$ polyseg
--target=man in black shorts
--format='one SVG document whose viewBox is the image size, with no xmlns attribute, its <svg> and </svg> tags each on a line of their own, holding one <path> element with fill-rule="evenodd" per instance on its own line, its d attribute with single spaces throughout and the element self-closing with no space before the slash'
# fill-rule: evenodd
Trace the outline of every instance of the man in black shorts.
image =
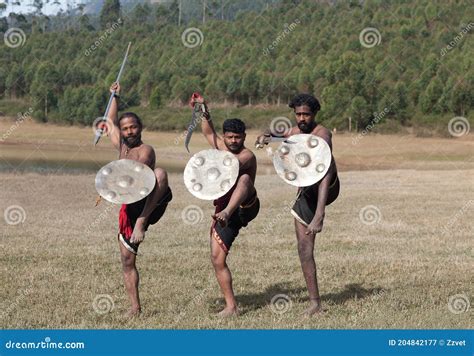
<svg viewBox="0 0 474 356">
<path fill-rule="evenodd" d="M 332 156 L 330 167 L 324 178 L 312 186 L 299 188 L 296 200 L 291 212 L 295 219 L 295 226 L 299 256 L 310 299 L 310 307 L 304 312 L 309 316 L 322 312 L 321 301 L 317 281 L 316 266 L 314 258 L 314 244 L 316 234 L 322 231 L 325 214 L 325 207 L 335 201 L 339 194 L 340 187 L 335 160 Z M 293 127 L 286 133 L 286 137 L 297 134 L 311 134 L 322 138 L 327 142 L 332 152 L 332 136 L 330 131 L 315 121 L 315 117 L 320 108 L 320 104 L 314 96 L 307 94 L 300 94 L 293 98 L 289 105 L 294 111 L 296 118 L 297 126 Z M 271 133 L 266 133 L 259 136 L 256 143 L 260 145 L 270 143 Z"/>
<path fill-rule="evenodd" d="M 214 201 L 215 213 L 211 216 L 214 220 L 211 227 L 211 258 L 219 285 L 224 295 L 226 306 L 218 315 L 225 317 L 239 314 L 232 287 L 232 277 L 226 261 L 228 252 L 240 229 L 245 226 L 256 217 L 259 211 L 260 204 L 254 184 L 256 175 L 257 165 L 255 154 L 244 146 L 245 136 L 245 124 L 237 118 L 225 120 L 223 124 L 223 138 L 217 135 L 206 107 L 204 118 L 202 122 L 202 131 L 210 145 L 214 148 L 231 152 L 239 160 L 239 171 L 237 181 L 230 191 L 222 197 Z M 205 105 L 202 96 L 193 96 L 192 100 Z"/>
</svg>

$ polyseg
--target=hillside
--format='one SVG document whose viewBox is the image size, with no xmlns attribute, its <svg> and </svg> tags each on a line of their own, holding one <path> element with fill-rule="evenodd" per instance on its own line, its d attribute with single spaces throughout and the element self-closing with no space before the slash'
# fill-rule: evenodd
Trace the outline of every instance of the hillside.
<svg viewBox="0 0 474 356">
<path fill-rule="evenodd" d="M 222 107 L 220 117 L 243 110 L 252 127 L 265 121 L 252 121 L 253 112 L 259 117 L 271 106 L 271 114 L 287 114 L 288 110 L 284 106 L 292 95 L 302 91 L 314 93 L 322 101 L 322 110 L 318 117 L 332 127 L 346 130 L 348 115 L 359 130 L 372 124 L 419 125 L 445 124 L 453 116 L 467 117 L 472 113 L 474 102 L 474 51 L 473 47 L 474 9 L 470 1 L 355 1 L 328 2 L 287 0 L 261 10 L 241 12 L 234 20 L 220 20 L 217 11 L 204 22 L 193 20 L 178 26 L 172 6 L 139 6 L 128 12 L 123 11 L 106 28 L 95 30 L 83 21 L 63 31 L 40 31 L 33 23 L 25 24 L 20 46 L 12 46 L 7 39 L 1 44 L 0 59 L 0 110 L 34 107 L 34 118 L 45 121 L 88 125 L 104 111 L 108 94 L 107 88 L 116 76 L 128 41 L 133 43 L 131 56 L 122 80 L 124 108 L 129 107 L 146 116 L 146 122 L 153 128 L 183 128 L 189 115 L 188 109 L 179 107 L 185 103 L 193 91 L 202 91 L 212 104 Z M 217 8 L 220 2 L 208 2 Z M 245 105 L 248 110 L 237 108 Z"/>
</svg>

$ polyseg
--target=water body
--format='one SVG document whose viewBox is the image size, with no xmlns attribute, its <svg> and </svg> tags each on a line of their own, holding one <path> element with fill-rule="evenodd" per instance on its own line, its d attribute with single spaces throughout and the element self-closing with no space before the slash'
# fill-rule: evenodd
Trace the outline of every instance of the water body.
<svg viewBox="0 0 474 356">
<path fill-rule="evenodd" d="M 28 173 L 51 174 L 94 174 L 103 166 L 110 162 L 106 160 L 94 161 L 74 160 L 66 161 L 62 160 L 40 159 L 31 159 L 23 160 L 15 158 L 2 158 L 0 161 L 0 172 L 7 173 Z M 157 165 L 171 173 L 179 173 L 184 171 L 184 164 L 180 165 L 172 162 L 165 162 Z"/>
</svg>

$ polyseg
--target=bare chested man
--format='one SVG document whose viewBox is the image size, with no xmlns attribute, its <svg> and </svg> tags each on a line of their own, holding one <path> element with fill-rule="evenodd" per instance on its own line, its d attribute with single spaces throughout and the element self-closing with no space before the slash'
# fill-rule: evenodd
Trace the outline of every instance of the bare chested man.
<svg viewBox="0 0 474 356">
<path fill-rule="evenodd" d="M 141 120 L 136 114 L 129 112 L 125 113 L 118 117 L 118 103 L 120 91 L 120 86 L 117 82 L 110 87 L 111 92 L 116 91 L 109 113 L 109 119 L 114 124 L 109 133 L 113 146 L 120 152 L 119 158 L 135 160 L 147 165 L 154 171 L 156 179 L 156 185 L 150 194 L 145 198 L 133 204 L 122 205 L 119 218 L 119 232 L 118 236 L 125 286 L 131 305 L 128 316 L 136 316 L 141 312 L 141 308 L 138 289 L 139 281 L 139 276 L 136 266 L 136 257 L 140 243 L 144 240 L 145 234 L 149 225 L 154 224 L 161 218 L 172 198 L 172 193 L 169 187 L 166 171 L 160 168 L 155 168 L 156 155 L 152 146 L 144 144 L 141 139 L 141 134 L 143 126 Z"/>
<path fill-rule="evenodd" d="M 330 168 L 322 180 L 310 187 L 299 188 L 297 198 L 291 212 L 294 217 L 299 256 L 310 299 L 310 306 L 305 312 L 308 316 L 322 312 L 321 302 L 317 280 L 316 266 L 314 258 L 314 246 L 316 234 L 322 231 L 325 214 L 325 207 L 333 202 L 338 196 L 340 187 L 335 160 L 332 156 Z M 325 140 L 332 150 L 331 132 L 326 128 L 316 122 L 315 117 L 320 108 L 320 104 L 314 96 L 307 94 L 300 94 L 293 98 L 288 106 L 294 110 L 297 125 L 286 133 L 286 137 L 297 134 L 312 134 Z M 267 144 L 271 138 L 271 134 L 267 132 L 257 138 L 257 144 Z"/>
<path fill-rule="evenodd" d="M 210 231 L 211 258 L 218 282 L 225 298 L 226 306 L 218 315 L 227 316 L 237 315 L 238 311 L 232 286 L 232 277 L 226 261 L 227 255 L 241 228 L 247 226 L 249 222 L 255 218 L 259 212 L 260 204 L 254 185 L 257 167 L 256 158 L 252 151 L 244 146 L 245 136 L 245 125 L 240 119 L 228 119 L 223 124 L 223 137 L 217 135 L 206 107 L 206 112 L 202 121 L 202 131 L 210 145 L 214 148 L 231 152 L 239 160 L 239 172 L 237 180 L 232 189 L 224 196 L 214 201 L 216 209 L 212 217 L 214 221 Z M 193 97 L 195 102 L 204 103 L 203 97 Z"/>
</svg>

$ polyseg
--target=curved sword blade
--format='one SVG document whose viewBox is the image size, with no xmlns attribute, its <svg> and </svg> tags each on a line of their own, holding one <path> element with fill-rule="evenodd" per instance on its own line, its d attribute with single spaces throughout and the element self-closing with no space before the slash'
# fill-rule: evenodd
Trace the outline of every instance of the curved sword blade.
<svg viewBox="0 0 474 356">
<path fill-rule="evenodd" d="M 187 132 L 185 140 L 185 147 L 189 154 L 189 145 L 191 138 L 193 132 L 197 125 L 198 125 L 200 117 L 201 117 L 199 113 L 201 112 L 201 104 L 197 103 L 194 106 L 193 110 L 192 117 L 190 124 L 188 126 Z"/>
</svg>

